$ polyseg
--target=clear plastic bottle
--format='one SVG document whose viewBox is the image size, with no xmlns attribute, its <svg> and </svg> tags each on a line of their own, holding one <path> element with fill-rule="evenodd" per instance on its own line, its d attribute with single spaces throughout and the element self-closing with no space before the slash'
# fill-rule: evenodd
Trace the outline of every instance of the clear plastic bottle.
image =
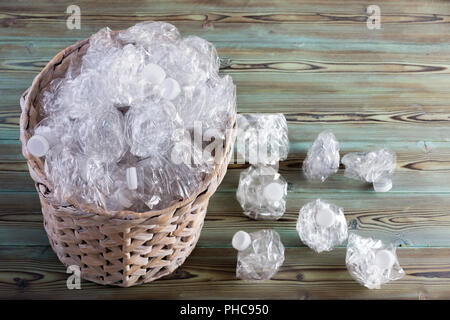
<svg viewBox="0 0 450 320">
<path fill-rule="evenodd" d="M 233 247 L 238 251 L 236 274 L 237 278 L 244 280 L 268 280 L 274 276 L 284 261 L 284 253 L 285 249 L 277 232 L 269 229 L 264 229 L 250 234 L 243 231 L 239 231 L 233 236 L 232 243 Z"/>
<path fill-rule="evenodd" d="M 190 166 L 184 164 L 174 165 L 168 158 L 159 156 L 154 156 L 142 160 L 138 163 L 137 168 L 142 178 L 143 191 L 139 196 L 149 209 L 154 210 L 161 209 L 170 205 L 174 201 L 178 201 L 186 198 L 192 195 L 194 191 L 198 189 L 202 181 L 203 173 Z"/>
<path fill-rule="evenodd" d="M 288 155 L 289 149 L 288 129 L 286 120 L 283 114 L 239 114 L 237 120 L 238 133 L 237 138 L 237 153 L 243 159 L 253 165 L 277 165 L 279 161 L 286 159 Z"/>
<path fill-rule="evenodd" d="M 148 104 L 140 106 L 134 106 L 129 109 L 125 116 L 126 122 L 126 136 L 132 154 L 143 158 L 158 154 L 167 155 L 174 144 L 173 137 L 173 133 L 178 129 L 182 129 L 182 121 L 177 115 L 173 105 L 169 102 L 162 102 L 158 105 L 149 101 Z"/>
<path fill-rule="evenodd" d="M 257 220 L 277 220 L 284 214 L 286 207 L 287 183 L 283 177 L 272 167 L 268 166 L 250 166 L 248 169 L 241 172 L 236 196 L 243 209 L 245 215 Z"/>
<path fill-rule="evenodd" d="M 376 150 L 368 152 L 352 153 L 347 154 L 342 158 L 342 162 L 345 166 L 345 170 L 344 175 L 352 179 L 361 180 L 371 183 L 373 183 L 374 190 L 377 192 L 388 192 L 392 187 L 392 176 L 395 170 L 396 164 L 396 153 L 386 148 Z"/>
<path fill-rule="evenodd" d="M 363 285 L 370 289 L 379 289 L 381 285 L 393 280 L 401 279 L 405 273 L 399 264 L 396 254 L 396 248 L 393 244 L 385 245 L 379 240 L 375 240 L 371 238 L 362 237 L 352 233 L 349 237 L 348 241 L 346 257 L 346 264 L 349 272 L 354 279 Z"/>
<path fill-rule="evenodd" d="M 303 163 L 303 172 L 306 178 L 311 181 L 318 181 L 323 182 L 331 175 L 337 172 L 339 168 L 340 155 L 339 154 L 339 144 L 336 138 L 332 132 L 327 130 L 320 133 L 308 151 L 307 156 Z"/>
<path fill-rule="evenodd" d="M 119 167 L 113 174 L 113 184 L 114 182 L 113 191 L 109 195 L 107 203 L 107 211 L 132 210 L 142 210 L 144 206 L 139 197 L 144 192 L 143 179 L 143 174 L 140 168 L 127 164 Z"/>
<path fill-rule="evenodd" d="M 122 113 L 115 108 L 107 108 L 109 109 L 95 111 L 90 116 L 83 120 L 77 122 L 78 131 L 76 133 L 82 152 L 85 156 L 97 159 L 101 161 L 112 163 L 117 162 L 123 157 L 128 148 L 124 135 L 124 121 Z"/>
<path fill-rule="evenodd" d="M 45 118 L 38 123 L 33 130 L 33 135 L 27 142 L 27 151 L 36 157 L 42 157 L 46 155 L 49 149 L 59 144 L 70 146 L 72 149 L 75 148 L 73 135 L 68 132 L 71 128 L 71 124 L 67 118 L 55 116 L 51 118 Z"/>
<path fill-rule="evenodd" d="M 88 170 L 87 159 L 73 152 L 69 147 L 58 144 L 48 150 L 45 160 L 45 167 L 44 167 L 46 176 L 52 183 L 52 200 L 57 204 L 67 204 L 67 199 L 72 198 L 83 199 L 83 193 L 89 193 L 87 190 Z"/>
<path fill-rule="evenodd" d="M 328 251 L 332 250 L 335 246 L 339 245 L 347 239 L 348 233 L 347 223 L 345 218 L 343 209 L 333 204 L 317 199 L 317 200 L 309 203 L 301 208 L 297 222 L 296 228 L 302 242 L 317 252 Z"/>
</svg>

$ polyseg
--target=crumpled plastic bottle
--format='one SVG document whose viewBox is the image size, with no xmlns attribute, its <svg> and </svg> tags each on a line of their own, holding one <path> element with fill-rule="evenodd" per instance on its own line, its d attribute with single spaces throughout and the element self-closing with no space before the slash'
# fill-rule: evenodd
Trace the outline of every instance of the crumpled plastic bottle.
<svg viewBox="0 0 450 320">
<path fill-rule="evenodd" d="M 173 166 L 170 163 L 171 160 L 161 156 L 153 156 L 140 161 L 137 166 L 142 174 L 139 176 L 143 178 L 138 181 L 143 185 L 143 192 L 140 197 L 150 210 L 158 210 L 168 206 L 174 201 L 182 200 L 191 194 L 197 187 L 204 177 L 204 173 L 195 169 L 194 167 L 184 164 Z"/>
<path fill-rule="evenodd" d="M 362 180 L 373 184 L 374 190 L 378 192 L 388 192 L 392 187 L 392 178 L 396 165 L 396 155 L 394 151 L 384 148 L 375 151 L 356 153 L 351 153 L 347 154 L 342 158 L 342 162 L 345 166 L 345 170 L 344 174 L 345 176 L 353 179 Z"/>
<path fill-rule="evenodd" d="M 306 178 L 311 181 L 319 181 L 324 182 L 330 175 L 335 173 L 338 171 L 340 158 L 339 151 L 339 144 L 334 134 L 331 131 L 327 130 L 320 133 L 308 151 L 307 156 L 303 163 L 303 171 Z"/>
<path fill-rule="evenodd" d="M 129 210 L 136 211 L 144 211 L 149 209 L 138 199 L 144 192 L 142 168 L 134 166 L 129 163 L 125 164 L 121 165 L 112 173 L 113 181 L 113 186 L 106 202 L 107 207 L 105 208 L 109 211 Z"/>
<path fill-rule="evenodd" d="M 233 236 L 232 245 L 238 252 L 236 272 L 236 277 L 243 280 L 269 280 L 275 275 L 284 261 L 284 253 L 285 249 L 277 232 L 269 229 L 264 229 L 250 234 L 243 231 L 239 231 Z"/>
<path fill-rule="evenodd" d="M 158 105 L 150 101 L 142 106 L 134 106 L 129 109 L 125 116 L 126 126 L 126 137 L 130 148 L 130 152 L 134 155 L 145 158 L 153 155 L 168 154 L 174 144 L 175 136 L 179 129 L 182 129 L 183 122 L 178 116 L 174 106 L 169 102 L 160 102 Z"/>
<path fill-rule="evenodd" d="M 231 111 L 236 109 L 236 90 L 233 84 L 230 76 L 219 77 L 211 76 L 206 82 L 195 87 L 191 86 L 183 86 L 184 94 L 177 99 L 178 107 L 178 111 L 183 119 L 185 128 L 191 131 L 199 124 L 199 119 L 208 119 L 210 120 L 201 122 L 201 129 L 206 133 L 208 129 L 221 131 L 228 128 L 226 119 L 228 119 Z M 212 105 L 219 105 L 223 108 L 217 109 L 210 108 Z M 225 137 L 221 134 L 220 138 Z M 217 89 L 222 88 L 221 91 Z"/>
<path fill-rule="evenodd" d="M 67 204 L 67 199 L 72 198 L 76 189 L 83 190 L 87 180 L 87 162 L 79 157 L 67 146 L 56 145 L 48 150 L 46 154 L 45 165 L 45 172 L 46 176 L 53 184 L 53 190 L 51 190 L 54 198 L 48 198 L 58 203 Z"/>
<path fill-rule="evenodd" d="M 277 165 L 279 161 L 286 159 L 288 155 L 289 149 L 288 129 L 286 119 L 282 113 L 277 114 L 239 114 L 237 120 L 238 133 L 237 136 L 237 153 L 243 159 L 253 165 Z"/>
<path fill-rule="evenodd" d="M 125 43 L 137 43 L 145 47 L 149 47 L 158 43 L 168 43 L 177 41 L 180 37 L 180 33 L 176 27 L 168 23 L 156 21 L 146 21 L 137 24 L 122 31 L 120 33 L 118 36 L 119 40 Z M 156 52 L 152 54 L 156 54 Z"/>
<path fill-rule="evenodd" d="M 363 285 L 370 289 L 379 289 L 381 285 L 393 280 L 397 280 L 403 277 L 405 273 L 399 264 L 396 254 L 396 248 L 392 244 L 384 245 L 380 240 L 376 240 L 369 238 L 362 237 L 352 233 L 349 237 L 347 247 L 346 260 L 346 264 L 349 272 L 354 279 Z"/>
<path fill-rule="evenodd" d="M 75 132 L 79 144 L 81 148 L 81 152 L 84 156 L 94 158 L 108 163 L 117 162 L 123 157 L 128 148 L 124 134 L 124 121 L 122 113 L 115 108 L 102 109 L 91 113 L 90 117 L 77 122 L 78 132 Z"/>
<path fill-rule="evenodd" d="M 268 166 L 250 166 L 248 169 L 241 172 L 240 177 L 239 184 L 236 195 L 239 202 L 244 211 L 244 214 L 256 220 L 277 220 L 284 214 L 286 207 L 287 183 L 283 177 L 272 167 Z"/>
<path fill-rule="evenodd" d="M 52 198 L 58 204 L 66 204 L 68 199 L 94 204 L 103 208 L 107 208 L 107 199 L 113 191 L 114 183 L 112 177 L 112 173 L 118 170 L 116 163 L 107 162 L 91 157 L 82 156 L 78 153 L 76 153 L 67 146 L 56 145 L 49 150 L 46 156 L 45 167 L 46 176 L 53 182 Z"/>
<path fill-rule="evenodd" d="M 42 157 L 46 155 L 50 148 L 60 144 L 68 146 L 72 149 L 77 148 L 73 140 L 74 140 L 73 135 L 66 133 L 72 127 L 69 118 L 59 116 L 55 116 L 51 118 L 45 118 L 38 123 L 33 130 L 33 135 L 27 142 L 27 149 L 34 157 Z"/>
<path fill-rule="evenodd" d="M 336 246 L 341 244 L 347 239 L 348 233 L 347 223 L 345 218 L 343 209 L 333 204 L 318 199 L 307 204 L 301 208 L 297 222 L 296 228 L 300 238 L 307 246 L 319 253 L 323 251 L 330 251 Z"/>
</svg>

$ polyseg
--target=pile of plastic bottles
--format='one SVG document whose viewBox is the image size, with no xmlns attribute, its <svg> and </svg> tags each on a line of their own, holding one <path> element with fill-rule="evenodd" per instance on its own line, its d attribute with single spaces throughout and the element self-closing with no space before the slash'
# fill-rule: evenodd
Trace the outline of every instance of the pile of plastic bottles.
<svg viewBox="0 0 450 320">
<path fill-rule="evenodd" d="M 236 113 L 235 87 L 230 76 L 219 77 L 219 61 L 214 47 L 208 42 L 196 36 L 181 38 L 177 29 L 173 25 L 161 22 L 143 22 L 118 33 L 105 28 L 90 37 L 88 52 L 80 59 L 73 59 L 64 78 L 54 79 L 45 93 L 41 110 L 42 119 L 34 129 L 34 134 L 27 143 L 28 152 L 37 157 L 45 157 L 45 174 L 52 184 L 55 203 L 65 203 L 68 199 L 97 206 L 109 211 L 123 210 L 144 211 L 161 209 L 192 195 L 199 187 L 207 174 L 214 170 L 216 163 L 213 152 L 204 152 L 210 144 L 223 142 L 227 129 Z M 199 133 L 202 138 L 197 144 L 193 142 L 194 133 Z"/>
<path fill-rule="evenodd" d="M 251 165 L 248 169 L 241 172 L 240 177 L 239 186 L 237 190 L 237 198 L 243 209 L 245 214 L 254 219 L 277 220 L 285 213 L 287 190 L 287 182 L 278 172 L 278 162 L 287 158 L 289 148 L 288 129 L 286 120 L 283 114 L 250 114 L 248 115 L 238 115 L 237 122 L 238 126 L 237 151 L 242 160 L 248 161 Z"/>
<path fill-rule="evenodd" d="M 278 115 L 251 115 L 239 117 L 238 126 L 241 122 L 238 138 L 238 153 L 253 165 L 241 173 L 237 194 L 237 198 L 244 210 L 244 214 L 254 219 L 278 219 L 284 214 L 287 191 L 286 182 L 277 171 L 279 160 L 287 158 L 288 149 L 287 128 L 285 119 Z M 396 257 L 395 246 L 384 244 L 380 241 L 362 237 L 352 233 L 349 237 L 347 223 L 343 209 L 333 204 L 318 199 L 303 206 L 299 213 L 296 228 L 302 242 L 316 252 L 329 251 L 342 244 L 348 239 L 346 261 L 348 271 L 356 280 L 370 289 L 377 288 L 389 281 L 401 278 L 405 274 Z M 284 247 L 277 232 L 269 229 L 264 229 L 250 234 L 244 231 L 237 231 L 232 240 L 232 245 L 238 252 L 236 274 L 238 278 L 246 280 L 267 280 L 274 276 L 284 261 Z M 349 178 L 363 180 L 372 184 L 376 192 L 387 192 L 393 187 L 391 177 L 396 167 L 396 154 L 386 148 L 375 151 L 360 153 L 350 153 L 343 156 L 342 163 L 346 166 L 344 175 Z M 339 143 L 331 130 L 320 133 L 310 148 L 302 167 L 304 175 L 308 181 L 324 183 L 330 175 L 337 173 L 340 164 Z M 260 149 L 272 151 L 269 156 L 264 153 L 260 156 Z M 274 136 L 272 140 L 264 138 L 270 134 Z M 273 119 L 270 125 L 268 119 Z"/>
</svg>

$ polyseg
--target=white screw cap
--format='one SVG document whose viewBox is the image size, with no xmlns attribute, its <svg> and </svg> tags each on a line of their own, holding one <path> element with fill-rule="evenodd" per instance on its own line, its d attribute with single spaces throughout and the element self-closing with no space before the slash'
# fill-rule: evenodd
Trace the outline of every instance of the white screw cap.
<svg viewBox="0 0 450 320">
<path fill-rule="evenodd" d="M 324 228 L 327 228 L 333 225 L 336 219 L 335 215 L 331 209 L 327 207 L 323 208 L 319 208 L 319 209 L 316 214 L 316 221 L 318 225 Z"/>
<path fill-rule="evenodd" d="M 249 234 L 247 232 L 243 231 L 239 231 L 235 233 L 232 240 L 232 245 L 236 250 L 241 251 L 246 249 L 250 246 L 251 242 L 251 238 Z"/>
<path fill-rule="evenodd" d="M 388 178 L 383 178 L 379 180 L 374 182 L 373 183 L 373 187 L 376 192 L 385 192 L 389 191 L 392 187 L 392 180 Z"/>
<path fill-rule="evenodd" d="M 80 175 L 83 180 L 86 181 L 88 180 L 88 162 L 86 161 L 80 161 L 79 167 L 80 171 Z"/>
<path fill-rule="evenodd" d="M 136 167 L 131 167 L 126 169 L 126 179 L 128 187 L 128 189 L 132 190 L 136 190 L 137 188 L 137 176 Z"/>
<path fill-rule="evenodd" d="M 163 82 L 166 77 L 166 74 L 163 68 L 162 68 L 158 65 L 153 63 L 149 63 L 151 64 L 146 65 L 143 70 L 144 76 L 147 80 L 154 84 L 159 84 Z"/>
<path fill-rule="evenodd" d="M 273 182 L 269 184 L 264 188 L 263 193 L 264 198 L 270 201 L 278 201 L 282 199 L 284 195 L 284 190 L 282 185 L 278 183 L 274 182 Z"/>
<path fill-rule="evenodd" d="M 377 251 L 375 255 L 375 265 L 384 270 L 385 269 L 390 269 L 393 265 L 395 261 L 395 257 L 394 256 L 389 250 L 383 249 L 378 251 Z"/>
<path fill-rule="evenodd" d="M 161 84 L 162 91 L 162 95 L 168 100 L 172 100 L 176 98 L 181 92 L 181 89 L 179 83 L 175 80 L 171 78 L 166 78 Z"/>
<path fill-rule="evenodd" d="M 46 138 L 40 135 L 34 135 L 28 140 L 27 144 L 27 148 L 28 150 L 33 156 L 40 157 L 44 156 L 48 151 L 50 146 L 49 147 L 49 143 Z"/>
</svg>

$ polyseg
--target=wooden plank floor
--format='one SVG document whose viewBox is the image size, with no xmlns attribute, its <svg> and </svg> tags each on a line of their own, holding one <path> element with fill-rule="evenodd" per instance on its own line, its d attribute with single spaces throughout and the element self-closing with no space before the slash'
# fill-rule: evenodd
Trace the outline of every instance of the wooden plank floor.
<svg viewBox="0 0 450 320">
<path fill-rule="evenodd" d="M 73 1 L 26 0 L 18 2 L 0 1 L 0 298 L 88 299 L 153 298 L 195 299 L 218 298 L 229 299 L 252 298 L 303 299 L 450 299 L 450 3 L 446 1 L 387 0 L 371 1 L 304 0 L 214 1 L 136 1 L 76 1 L 81 9 L 81 30 L 66 29 L 66 9 Z M 83 281 L 81 290 L 67 290 L 65 269 L 50 248 L 42 224 L 39 201 L 22 155 L 19 139 L 19 97 L 42 67 L 60 50 L 106 26 L 119 30 L 144 20 L 162 20 L 175 24 L 183 35 L 194 34 L 213 42 L 222 58 L 222 72 L 231 75 L 237 87 L 239 112 L 283 112 L 288 120 L 291 145 L 289 158 L 280 165 L 280 171 L 289 182 L 287 213 L 277 222 L 252 221 L 243 216 L 235 195 L 239 174 L 245 165 L 231 164 L 225 179 L 210 202 L 205 225 L 197 247 L 183 266 L 170 276 L 146 285 L 124 289 L 106 287 Z M 345 248 L 341 247 L 329 253 L 316 254 L 301 243 L 294 228 L 300 206 L 319 197 L 344 207 L 349 227 L 352 232 L 394 242 L 399 246 L 398 255 L 407 276 L 378 290 L 368 290 L 352 280 L 345 268 Z M 341 143 L 341 154 L 386 146 L 398 152 L 398 164 L 392 192 L 376 195 L 367 185 L 344 178 L 341 170 L 324 184 L 310 184 L 302 177 L 300 167 L 310 144 L 317 134 L 324 129 L 332 129 Z M 272 280 L 263 282 L 235 280 L 236 254 L 229 246 L 233 233 L 240 229 L 255 231 L 263 228 L 273 228 L 279 232 L 286 247 L 286 263 Z M 381 30 L 369 30 L 366 25 L 366 6 L 377 4 L 381 10 Z"/>
</svg>

